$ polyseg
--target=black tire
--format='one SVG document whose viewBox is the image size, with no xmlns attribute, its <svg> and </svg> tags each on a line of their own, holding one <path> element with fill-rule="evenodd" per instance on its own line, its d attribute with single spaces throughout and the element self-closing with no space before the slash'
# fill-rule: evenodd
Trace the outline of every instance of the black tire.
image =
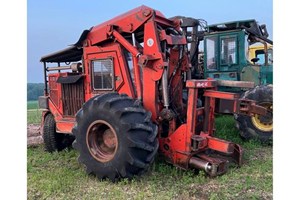
<svg viewBox="0 0 300 200">
<path fill-rule="evenodd" d="M 236 123 L 236 127 L 240 130 L 240 136 L 246 140 L 253 139 L 258 140 L 264 143 L 271 143 L 273 139 L 273 87 L 270 85 L 261 85 L 254 88 L 250 90 L 245 92 L 241 97 L 257 101 L 257 104 L 268 108 L 268 113 L 267 117 L 263 117 L 256 115 L 256 119 L 253 117 L 243 115 L 239 115 L 235 114 Z M 255 125 L 255 121 L 259 121 L 262 126 L 258 128 L 258 125 Z"/>
<path fill-rule="evenodd" d="M 56 124 L 54 118 L 52 114 L 47 114 L 45 118 L 43 129 L 43 138 L 45 146 L 45 150 L 48 152 L 60 151 L 66 148 L 71 146 L 71 145 L 74 140 L 74 136 L 69 135 L 65 134 L 61 134 L 56 132 Z"/>
<path fill-rule="evenodd" d="M 109 93 L 94 97 L 87 101 L 80 110 L 76 113 L 76 125 L 72 131 L 76 138 L 72 146 L 79 151 L 78 161 L 85 165 L 87 174 L 95 174 L 100 180 L 106 178 L 115 181 L 124 178 L 130 179 L 135 175 L 140 175 L 147 171 L 153 162 L 159 146 L 157 137 L 157 126 L 151 122 L 151 113 L 146 111 L 138 102 L 130 98 L 126 95 L 120 95 L 117 93 Z M 108 131 L 110 134 L 110 138 L 113 142 L 106 144 L 107 136 L 105 136 Z"/>
</svg>

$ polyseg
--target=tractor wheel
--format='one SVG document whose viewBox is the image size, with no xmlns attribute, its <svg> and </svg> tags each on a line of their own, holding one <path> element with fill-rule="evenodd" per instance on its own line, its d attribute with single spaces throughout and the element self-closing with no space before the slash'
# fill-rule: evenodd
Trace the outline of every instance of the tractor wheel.
<svg viewBox="0 0 300 200">
<path fill-rule="evenodd" d="M 123 178 L 131 179 L 135 175 L 139 175 L 147 171 L 149 167 L 153 162 L 158 149 L 157 128 L 151 121 L 151 113 L 146 111 L 141 105 L 126 95 L 120 95 L 117 93 L 108 93 L 91 98 L 83 106 L 76 115 L 76 125 L 72 131 L 76 138 L 72 146 L 79 151 L 78 161 L 85 165 L 87 173 L 96 175 L 100 180 L 107 178 L 113 181 Z"/>
<path fill-rule="evenodd" d="M 46 115 L 43 128 L 43 138 L 45 146 L 45 150 L 48 152 L 60 151 L 66 148 L 71 146 L 72 142 L 74 141 L 74 137 L 70 135 L 57 133 L 56 130 L 56 124 L 54 118 L 52 114 L 47 114 L 49 115 Z"/>
<path fill-rule="evenodd" d="M 266 116 L 261 116 L 256 114 L 253 116 L 235 115 L 236 123 L 237 128 L 240 130 L 240 134 L 245 140 L 252 139 L 257 139 L 263 143 L 267 143 L 272 142 L 273 138 L 273 87 L 270 85 L 266 86 L 262 85 L 254 88 L 250 90 L 245 92 L 241 97 L 249 99 L 256 101 L 258 105 L 263 106 L 269 110 Z"/>
</svg>

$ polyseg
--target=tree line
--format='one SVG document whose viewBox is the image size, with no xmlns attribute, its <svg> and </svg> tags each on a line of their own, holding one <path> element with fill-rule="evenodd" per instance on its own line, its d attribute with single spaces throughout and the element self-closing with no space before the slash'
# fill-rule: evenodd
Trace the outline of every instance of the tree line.
<svg viewBox="0 0 300 200">
<path fill-rule="evenodd" d="M 44 84 L 42 83 L 27 83 L 27 101 L 34 101 L 38 100 L 38 97 L 43 95 L 44 89 Z"/>
</svg>

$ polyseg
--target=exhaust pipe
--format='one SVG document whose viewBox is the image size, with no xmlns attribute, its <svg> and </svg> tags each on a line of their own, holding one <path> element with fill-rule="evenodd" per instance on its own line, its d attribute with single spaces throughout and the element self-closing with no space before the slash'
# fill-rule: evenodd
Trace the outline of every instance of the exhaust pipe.
<svg viewBox="0 0 300 200">
<path fill-rule="evenodd" d="M 71 65 L 67 66 L 50 67 L 48 67 L 47 66 L 46 71 L 53 71 L 60 70 L 58 71 L 63 70 L 68 70 L 70 69 L 74 72 L 83 70 L 82 69 L 82 64 L 80 63 L 72 63 Z"/>
<path fill-rule="evenodd" d="M 202 160 L 196 157 L 192 157 L 189 161 L 189 165 L 194 168 L 203 170 L 207 173 L 210 173 L 212 169 L 212 164 L 204 160 Z"/>
<path fill-rule="evenodd" d="M 210 157 L 205 155 L 200 155 L 200 158 L 196 157 L 192 157 L 189 161 L 189 166 L 196 169 L 200 169 L 205 171 L 209 176 L 213 177 L 221 175 L 227 172 L 228 166 L 229 161 L 225 159 L 217 158 Z"/>
</svg>

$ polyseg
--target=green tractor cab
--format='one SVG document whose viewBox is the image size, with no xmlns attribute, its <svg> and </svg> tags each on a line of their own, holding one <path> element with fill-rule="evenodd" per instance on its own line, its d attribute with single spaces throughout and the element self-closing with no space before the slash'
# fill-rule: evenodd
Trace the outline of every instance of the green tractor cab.
<svg viewBox="0 0 300 200">
<path fill-rule="evenodd" d="M 273 83 L 273 67 L 272 62 L 269 62 L 268 43 L 272 45 L 272 41 L 268 40 L 266 37 L 267 32 L 258 25 L 255 20 L 244 20 L 246 21 L 231 22 L 207 26 L 207 34 L 205 34 L 204 39 L 204 61 L 203 66 L 204 78 L 210 77 L 215 79 L 237 81 L 250 81 L 255 83 L 255 85 L 264 85 Z M 262 45 L 267 47 L 264 49 L 260 50 L 259 57 L 251 58 L 249 61 L 249 49 L 256 45 Z M 231 90 L 231 88 L 227 88 L 224 90 Z M 253 32 L 258 34 L 254 35 L 253 36 Z"/>
<path fill-rule="evenodd" d="M 273 131 L 273 58 L 272 54 L 273 50 L 273 42 L 268 37 L 268 33 L 265 25 L 259 25 L 254 19 L 230 22 L 222 23 L 211 25 L 204 25 L 202 20 L 200 21 L 196 19 L 184 17 L 179 17 L 182 22 L 182 28 L 189 42 L 190 56 L 191 63 L 193 68 L 192 73 L 192 78 L 196 79 L 211 78 L 218 80 L 219 85 L 218 89 L 222 91 L 239 93 L 243 97 L 255 100 L 268 109 L 268 116 L 261 116 L 257 115 L 250 117 L 235 115 L 236 125 L 240 131 L 241 136 L 246 139 L 257 139 L 263 142 L 267 142 L 272 141 Z M 226 105 L 220 105 L 219 113 L 226 113 Z"/>
</svg>

